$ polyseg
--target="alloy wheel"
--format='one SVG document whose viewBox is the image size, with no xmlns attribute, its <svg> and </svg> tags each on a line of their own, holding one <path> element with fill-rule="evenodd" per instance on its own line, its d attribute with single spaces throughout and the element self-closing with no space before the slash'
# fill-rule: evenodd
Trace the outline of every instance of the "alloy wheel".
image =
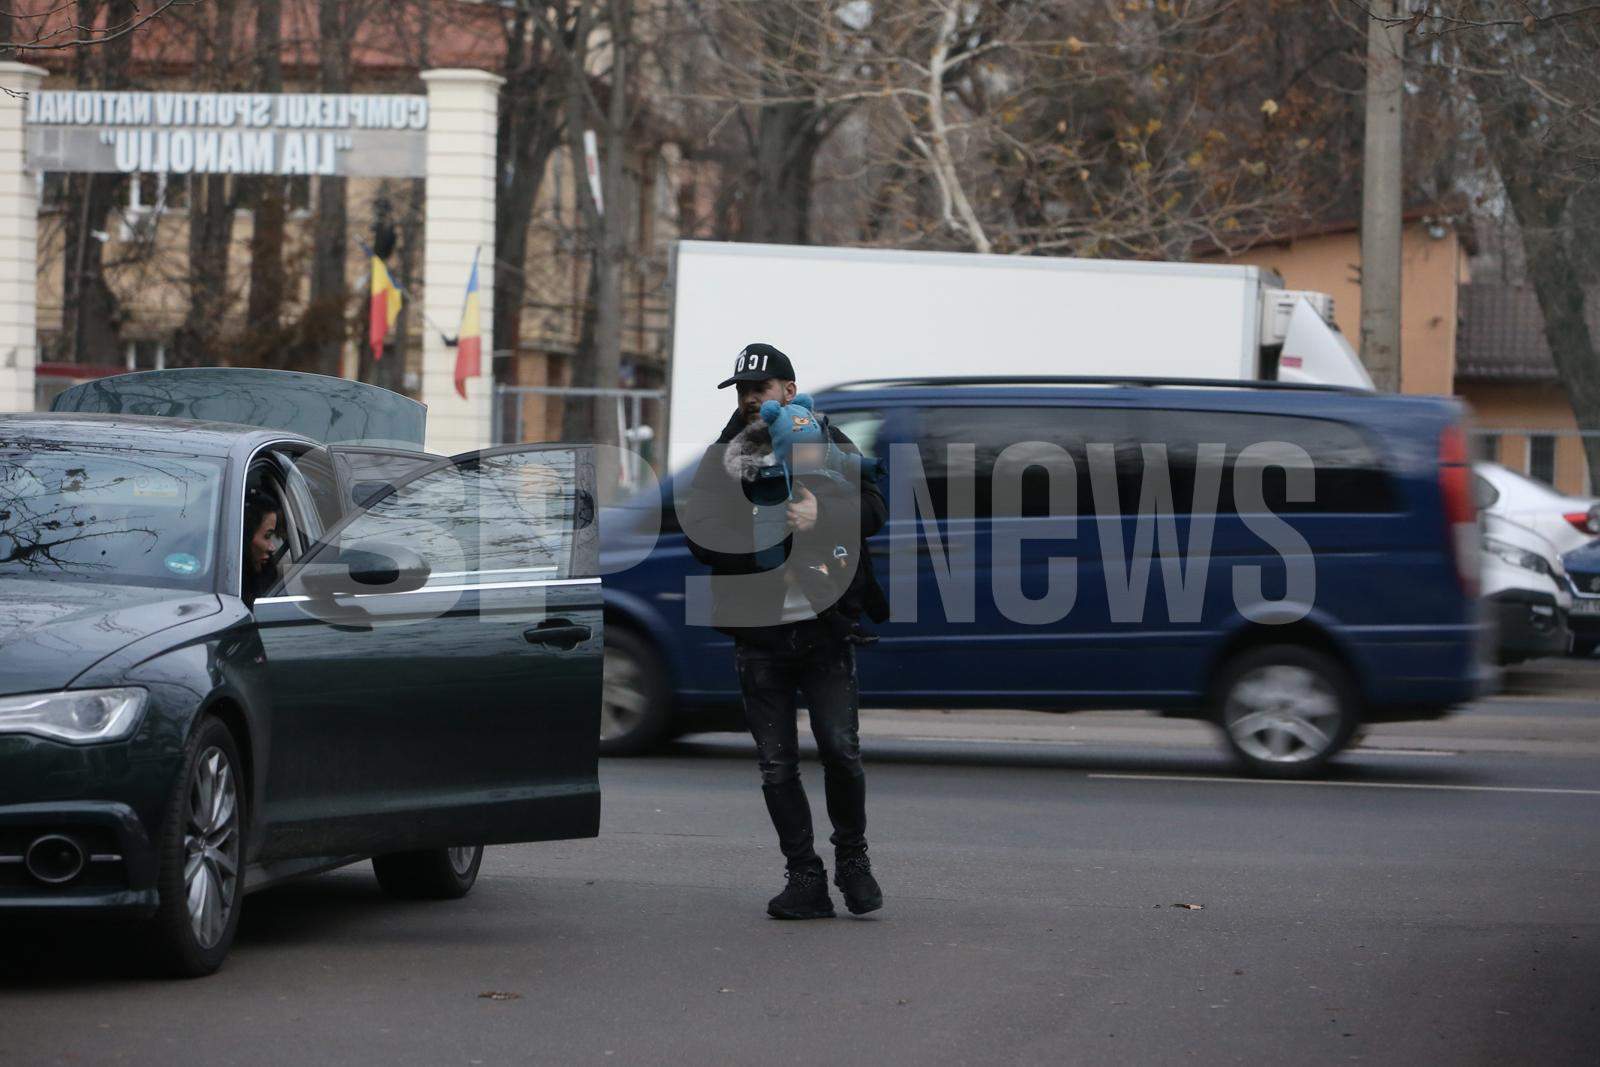
<svg viewBox="0 0 1600 1067">
<path fill-rule="evenodd" d="M 480 846 L 460 846 L 447 849 L 448 860 L 452 869 L 458 876 L 465 877 L 470 873 Z"/>
<path fill-rule="evenodd" d="M 205 748 L 197 761 L 189 793 L 188 814 L 184 841 L 185 855 L 184 878 L 188 914 L 196 941 L 207 950 L 218 944 L 227 928 L 237 895 L 240 842 L 236 777 L 228 757 L 220 747 Z"/>
<path fill-rule="evenodd" d="M 1225 725 L 1237 747 L 1248 756 L 1266 763 L 1295 764 L 1317 760 L 1335 745 L 1343 709 L 1337 691 L 1316 671 L 1298 666 L 1279 664 L 1260 667 L 1240 677 L 1229 694 L 1224 709 Z"/>
<path fill-rule="evenodd" d="M 626 735 L 636 730 L 645 719 L 648 711 L 648 695 L 646 691 L 643 667 L 634 657 L 620 650 L 607 647 L 603 659 L 603 678 L 600 734 L 601 740 L 609 740 Z"/>
</svg>

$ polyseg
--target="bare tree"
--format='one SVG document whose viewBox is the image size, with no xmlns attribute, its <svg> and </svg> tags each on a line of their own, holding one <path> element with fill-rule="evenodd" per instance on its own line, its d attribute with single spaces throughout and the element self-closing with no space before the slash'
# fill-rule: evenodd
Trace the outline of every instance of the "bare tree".
<svg viewBox="0 0 1600 1067">
<path fill-rule="evenodd" d="M 580 5 L 563 0 L 519 0 L 503 24 L 504 50 L 497 145 L 496 251 L 493 338 L 496 349 L 515 351 L 520 345 L 522 317 L 529 293 L 526 275 L 529 228 L 550 158 L 562 142 L 567 114 L 564 102 L 570 83 L 565 55 L 577 46 L 572 38 Z M 535 4 L 544 12 L 536 16 Z"/>
<path fill-rule="evenodd" d="M 347 276 L 348 239 L 347 180 L 342 177 L 325 175 L 317 177 L 316 188 L 310 307 L 307 311 L 308 368 L 326 375 L 340 375 L 344 346 L 351 332 L 349 287 Z M 351 58 L 357 29 L 366 16 L 366 0 L 317 0 L 317 42 L 318 88 L 325 93 L 349 93 L 352 75 Z"/>
<path fill-rule="evenodd" d="M 230 251 L 239 186 L 224 173 L 189 176 L 189 238 L 188 285 L 190 297 L 187 315 L 175 338 L 175 361 L 181 365 L 201 365 L 219 362 L 219 342 L 228 320 L 231 302 L 228 284 Z M 215 91 L 231 88 L 236 84 L 235 0 L 212 0 L 195 24 L 193 81 Z"/>
<path fill-rule="evenodd" d="M 198 6 L 205 0 L 162 0 L 148 7 L 137 4 L 112 5 L 101 19 L 101 13 L 72 0 L 29 4 L 18 1 L 0 11 L 0 58 L 17 60 L 45 53 L 71 50 L 80 54 L 86 49 L 126 41 L 136 33 L 175 9 Z"/>
<path fill-rule="evenodd" d="M 814 226 L 809 199 L 799 228 L 781 205 L 759 200 L 764 195 L 792 201 L 791 185 L 838 182 L 840 199 L 857 207 L 857 240 L 1014 253 L 1183 257 L 1196 248 L 1235 248 L 1259 238 L 1305 211 L 1307 182 L 1319 157 L 1348 147 L 1327 141 L 1328 111 L 1349 112 L 1349 100 L 1334 96 L 1332 104 L 1295 83 L 1327 62 L 1326 37 L 1307 47 L 1304 35 L 1280 35 L 1267 0 L 1197 0 L 1149 5 L 1100 2 L 1069 5 L 1043 0 L 920 0 L 822 5 L 796 0 L 768 0 L 758 5 L 726 4 L 702 19 L 719 37 L 720 73 L 750 66 L 759 74 L 685 96 L 714 102 L 735 93 L 743 106 L 720 121 L 751 126 L 761 190 L 740 233 L 774 239 L 807 239 Z M 811 172 L 826 147 L 831 173 L 820 178 Z M 1338 56 L 1360 39 L 1336 32 Z M 1323 9 L 1303 21 L 1340 25 Z M 1347 161 L 1324 168 L 1337 176 Z"/>
<path fill-rule="evenodd" d="M 1543 312 L 1547 342 L 1581 430 L 1600 431 L 1600 351 L 1586 315 L 1585 288 L 1600 272 L 1600 114 L 1595 105 L 1600 99 L 1600 11 L 1593 6 L 1550 0 L 1484 1 L 1440 5 L 1431 27 L 1453 46 L 1445 61 L 1464 78 L 1479 108 L 1482 137 L 1521 235 L 1527 275 Z M 1590 469 L 1600 471 L 1600 437 L 1583 439 Z"/>
<path fill-rule="evenodd" d="M 64 352 L 73 362 L 118 362 L 120 355 L 120 303 L 107 282 L 105 258 L 108 219 L 128 180 L 119 174 L 74 174 L 68 178 L 67 211 L 64 229 Z M 76 0 L 73 11 L 84 44 L 73 59 L 79 89 L 123 90 L 128 84 L 132 40 L 127 34 L 108 38 L 95 27 L 127 24 L 134 16 L 135 0 Z M 99 39 L 106 39 L 103 48 L 89 47 Z"/>
<path fill-rule="evenodd" d="M 250 284 L 246 325 L 253 332 L 274 334 L 279 330 L 286 293 L 284 265 L 285 219 L 285 182 L 282 176 L 270 175 L 250 180 L 249 197 L 253 212 L 250 248 Z M 282 0 L 256 0 L 254 27 L 255 66 L 254 79 L 257 92 L 278 93 L 283 91 L 282 46 Z"/>
</svg>

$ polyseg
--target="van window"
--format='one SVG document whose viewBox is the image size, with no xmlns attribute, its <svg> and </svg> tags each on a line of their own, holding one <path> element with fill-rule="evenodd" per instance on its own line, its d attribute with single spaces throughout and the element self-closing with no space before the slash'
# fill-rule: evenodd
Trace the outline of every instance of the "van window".
<svg viewBox="0 0 1600 1067">
<path fill-rule="evenodd" d="M 866 457 L 877 458 L 877 441 L 884 419 L 883 412 L 870 410 L 855 410 L 837 411 L 829 410 L 823 412 L 834 428 L 843 432 Z"/>
<path fill-rule="evenodd" d="M 1175 513 L 1193 513 L 1197 461 L 1202 444 L 1223 445 L 1223 467 L 1215 510 L 1224 514 L 1236 510 L 1232 471 L 1240 453 L 1250 445 L 1281 441 L 1303 448 L 1314 463 L 1314 500 L 1288 502 L 1285 472 L 1269 467 L 1262 478 L 1266 506 L 1275 513 L 1391 512 L 1397 509 L 1394 491 L 1378 453 L 1359 430 L 1344 423 L 1296 416 L 1142 408 L 1108 409 L 1065 407 L 953 407 L 923 410 L 920 417 L 919 452 L 936 512 L 942 519 L 948 513 L 949 447 L 964 444 L 974 445 L 974 515 L 982 519 L 992 513 L 992 476 L 996 459 L 1008 447 L 1026 441 L 1059 448 L 1071 458 L 1077 473 L 1077 515 L 1096 514 L 1089 463 L 1090 446 L 1104 446 L 1115 467 L 1120 513 L 1137 513 L 1144 475 L 1143 444 L 1165 444 Z M 1042 466 L 1029 466 L 1022 475 L 1021 513 L 1025 516 L 1050 515 L 1048 474 Z"/>
<path fill-rule="evenodd" d="M 1009 446 L 1036 442 L 1045 448 L 1023 452 L 1017 462 L 1027 462 L 1046 452 L 1057 455 L 1050 446 L 1064 450 L 1074 463 L 1077 485 L 1076 514 L 1094 515 L 1087 447 L 1092 444 L 1107 445 L 1117 473 L 1119 507 L 1130 510 L 1137 507 L 1142 461 L 1139 443 L 1140 411 L 1133 409 L 1093 409 L 1058 407 L 954 407 L 922 410 L 919 417 L 918 451 L 937 517 L 948 518 L 951 446 L 972 445 L 974 450 L 973 515 L 983 519 L 992 515 L 992 477 L 996 461 Z M 1022 472 L 1021 515 L 1044 516 L 1051 514 L 1049 499 L 1050 475 L 1043 465 L 1028 465 Z"/>
</svg>

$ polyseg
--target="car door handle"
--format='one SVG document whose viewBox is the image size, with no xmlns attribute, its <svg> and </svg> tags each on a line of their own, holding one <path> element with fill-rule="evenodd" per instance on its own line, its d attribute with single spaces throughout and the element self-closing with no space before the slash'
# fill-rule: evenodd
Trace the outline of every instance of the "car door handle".
<svg viewBox="0 0 1600 1067">
<path fill-rule="evenodd" d="M 566 619 L 552 619 L 524 631 L 524 639 L 531 644 L 548 644 L 567 651 L 592 637 L 592 627 L 573 623 Z"/>
</svg>

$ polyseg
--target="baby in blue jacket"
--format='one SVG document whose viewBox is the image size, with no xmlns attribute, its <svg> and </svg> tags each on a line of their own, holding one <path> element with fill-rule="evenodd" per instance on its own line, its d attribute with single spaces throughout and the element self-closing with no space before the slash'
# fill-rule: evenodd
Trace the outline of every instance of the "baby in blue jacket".
<svg viewBox="0 0 1600 1067">
<path fill-rule="evenodd" d="M 824 420 L 814 410 L 811 395 L 800 393 L 787 406 L 771 399 L 762 406 L 761 415 L 769 430 L 773 456 L 782 467 L 793 499 L 796 482 L 818 497 L 822 522 L 811 537 L 796 538 L 795 547 L 799 584 L 819 617 L 837 622 L 845 639 L 858 643 L 875 640 L 837 612 L 827 612 L 845 594 L 854 574 L 849 557 L 856 530 L 828 529 L 828 516 L 853 517 L 857 510 L 849 505 L 859 491 L 851 475 L 876 481 L 880 472 L 878 461 L 844 451 L 831 440 Z"/>
</svg>

